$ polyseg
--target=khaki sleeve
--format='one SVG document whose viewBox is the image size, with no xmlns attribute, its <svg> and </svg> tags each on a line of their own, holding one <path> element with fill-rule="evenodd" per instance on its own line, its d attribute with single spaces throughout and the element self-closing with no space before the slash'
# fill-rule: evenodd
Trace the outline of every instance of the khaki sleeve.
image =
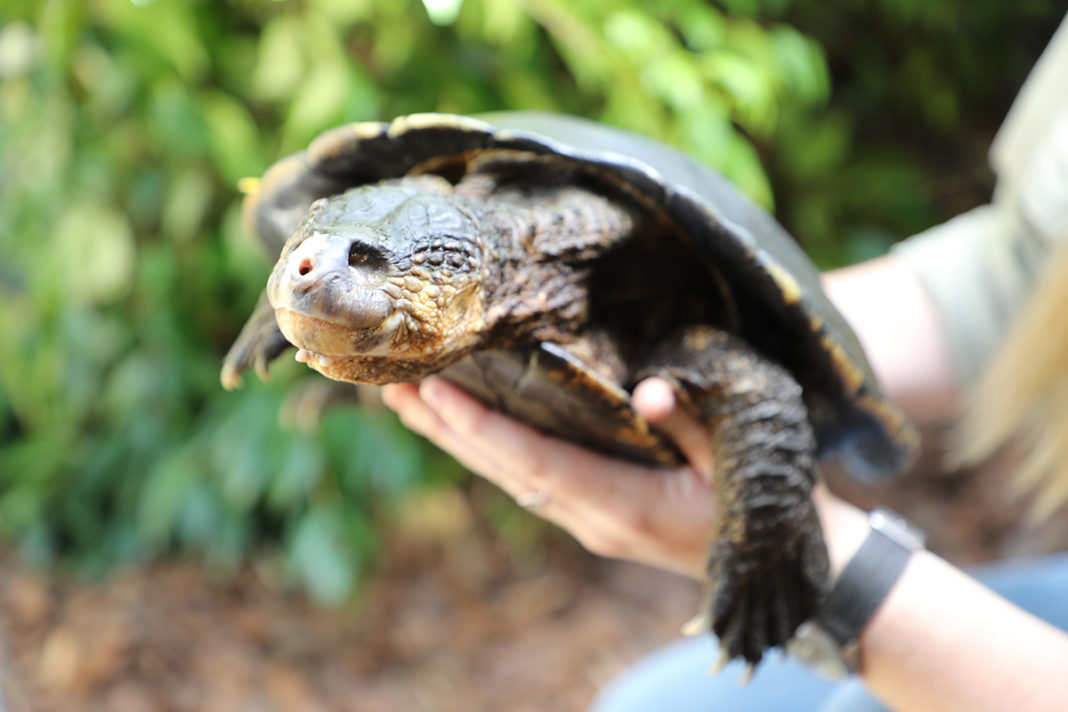
<svg viewBox="0 0 1068 712">
<path fill-rule="evenodd" d="M 976 209 L 897 244 L 893 252 L 914 270 L 935 304 L 946 329 L 958 379 L 962 386 L 974 382 L 1000 343 L 1001 336 L 1024 303 L 1051 253 L 1060 245 L 1068 245 L 1068 17 L 1062 23 L 1021 90 L 991 148 L 990 160 L 997 174 L 997 185 L 992 203 Z"/>
</svg>

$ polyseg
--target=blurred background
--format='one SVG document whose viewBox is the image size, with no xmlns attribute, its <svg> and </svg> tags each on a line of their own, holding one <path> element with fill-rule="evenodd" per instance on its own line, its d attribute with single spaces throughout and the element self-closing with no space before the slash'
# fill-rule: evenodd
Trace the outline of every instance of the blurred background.
<svg viewBox="0 0 1068 712">
<path fill-rule="evenodd" d="M 1020 83 L 1064 14 L 1060 0 L 823 0 L 662 0 L 654 4 L 619 0 L 6 0 L 0 12 L 0 563 L 0 634 L 7 638 L 8 683 L 46 709 L 568 709 L 580 709 L 598 685 L 645 649 L 672 636 L 697 599 L 690 586 L 637 568 L 598 563 L 375 409 L 335 408 L 310 425 L 291 393 L 305 371 L 283 358 L 266 384 L 250 377 L 241 391 L 227 393 L 217 383 L 220 360 L 253 306 L 271 265 L 240 225 L 238 183 L 333 125 L 423 111 L 469 113 L 518 107 L 573 113 L 642 132 L 681 147 L 721 171 L 777 216 L 824 269 L 882 253 L 895 241 L 983 202 L 993 187 L 985 152 Z M 962 561 L 995 554 L 988 522 L 979 548 L 956 545 Z M 956 496 L 963 482 L 944 475 L 937 486 Z"/>
</svg>

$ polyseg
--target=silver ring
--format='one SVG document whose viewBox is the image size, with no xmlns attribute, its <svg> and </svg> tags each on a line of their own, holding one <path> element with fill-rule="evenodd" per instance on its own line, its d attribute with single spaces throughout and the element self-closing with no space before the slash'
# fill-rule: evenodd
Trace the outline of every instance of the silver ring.
<svg viewBox="0 0 1068 712">
<path fill-rule="evenodd" d="M 550 495 L 543 491 L 537 490 L 538 491 L 529 492 L 521 494 L 516 497 L 516 501 L 519 506 L 528 510 L 536 510 L 542 507 L 548 503 L 550 499 Z"/>
</svg>

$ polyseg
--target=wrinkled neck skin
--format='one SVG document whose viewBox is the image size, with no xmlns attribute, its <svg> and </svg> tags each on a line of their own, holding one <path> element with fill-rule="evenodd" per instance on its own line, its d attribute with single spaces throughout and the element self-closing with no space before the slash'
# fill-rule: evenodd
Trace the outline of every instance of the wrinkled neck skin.
<svg viewBox="0 0 1068 712">
<path fill-rule="evenodd" d="M 458 185 L 455 195 L 480 213 L 481 232 L 486 245 L 485 274 L 481 288 L 485 309 L 481 346 L 489 348 L 545 341 L 569 343 L 587 322 L 589 307 L 588 280 L 592 264 L 614 244 L 634 232 L 640 216 L 601 195 L 568 185 L 538 185 L 532 193 L 521 185 L 493 186 L 489 194 L 480 182 Z"/>
<path fill-rule="evenodd" d="M 433 176 L 400 178 L 317 202 L 299 231 L 288 242 L 268 284 L 268 295 L 284 336 L 300 349 L 297 358 L 332 379 L 363 383 L 384 383 L 415 380 L 436 372 L 479 348 L 514 347 L 549 340 L 565 344 L 574 340 L 588 317 L 587 281 L 592 263 L 614 243 L 638 229 L 638 213 L 567 180 L 517 179 L 505 182 L 477 172 L 454 186 Z"/>
</svg>

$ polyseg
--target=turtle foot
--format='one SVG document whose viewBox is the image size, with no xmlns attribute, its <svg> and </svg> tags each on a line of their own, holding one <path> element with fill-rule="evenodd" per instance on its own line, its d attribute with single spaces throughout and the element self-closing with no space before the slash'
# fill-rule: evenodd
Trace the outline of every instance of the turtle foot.
<svg viewBox="0 0 1068 712">
<path fill-rule="evenodd" d="M 757 555 L 752 551 L 740 551 L 730 544 L 715 546 L 708 569 L 710 585 L 707 607 L 709 627 L 720 641 L 724 662 L 742 658 L 751 666 L 758 665 L 767 649 L 785 646 L 801 623 L 813 616 L 825 594 L 827 586 L 827 561 L 826 550 L 820 533 L 818 529 L 797 537 L 777 550 L 766 550 Z"/>
</svg>

